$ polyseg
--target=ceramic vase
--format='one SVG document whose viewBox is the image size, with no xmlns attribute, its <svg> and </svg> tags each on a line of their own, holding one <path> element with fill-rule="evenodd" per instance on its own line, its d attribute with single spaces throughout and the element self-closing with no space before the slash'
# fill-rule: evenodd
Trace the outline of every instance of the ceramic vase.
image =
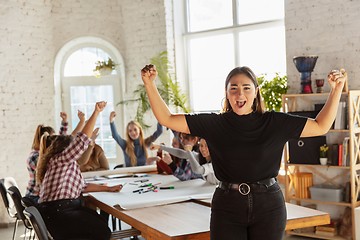
<svg viewBox="0 0 360 240">
<path fill-rule="evenodd" d="M 323 165 L 327 165 L 328 158 L 320 158 L 320 164 Z"/>
</svg>

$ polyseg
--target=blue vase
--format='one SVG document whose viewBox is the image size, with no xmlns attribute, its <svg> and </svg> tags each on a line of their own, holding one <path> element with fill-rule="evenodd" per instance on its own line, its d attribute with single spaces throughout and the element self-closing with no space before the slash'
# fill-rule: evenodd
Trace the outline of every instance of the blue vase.
<svg viewBox="0 0 360 240">
<path fill-rule="evenodd" d="M 310 56 L 297 56 L 293 58 L 293 61 L 297 69 L 300 73 L 301 81 L 301 92 L 299 93 L 311 93 L 313 92 L 311 86 L 311 73 L 313 70 L 315 66 L 318 56 L 312 55 L 308 55 Z"/>
</svg>

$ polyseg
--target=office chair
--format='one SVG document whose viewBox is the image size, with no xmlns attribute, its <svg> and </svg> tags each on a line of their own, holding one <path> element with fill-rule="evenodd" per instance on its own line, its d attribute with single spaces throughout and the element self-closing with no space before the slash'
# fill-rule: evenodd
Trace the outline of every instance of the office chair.
<svg viewBox="0 0 360 240">
<path fill-rule="evenodd" d="M 16 232 L 18 224 L 19 219 L 20 220 L 19 216 L 16 211 L 16 209 L 14 203 L 11 198 L 8 197 L 7 187 L 14 186 L 16 185 L 16 183 L 14 179 L 10 177 L 4 179 L 0 179 L 0 188 L 1 196 L 2 196 L 5 207 L 7 210 L 8 214 L 11 218 L 15 218 L 15 223 L 14 228 L 13 235 L 12 239 L 14 240 L 16 236 Z"/>
<path fill-rule="evenodd" d="M 33 228 L 38 239 L 39 240 L 53 240 L 52 236 L 50 234 L 47 230 L 47 229 L 42 217 L 39 212 L 37 208 L 33 206 L 29 206 L 31 207 L 28 207 L 23 210 L 23 213 L 27 220 L 31 223 L 32 227 Z"/>
<path fill-rule="evenodd" d="M 33 230 L 32 232 L 33 229 L 30 223 L 23 213 L 23 211 L 25 208 L 22 204 L 22 198 L 21 194 L 19 190 L 16 186 L 10 186 L 7 191 L 10 195 L 14 203 L 17 213 L 17 220 L 22 220 L 25 226 L 25 237 L 28 229 L 29 233 L 29 239 L 30 239 L 32 235 L 34 240 Z"/>
</svg>

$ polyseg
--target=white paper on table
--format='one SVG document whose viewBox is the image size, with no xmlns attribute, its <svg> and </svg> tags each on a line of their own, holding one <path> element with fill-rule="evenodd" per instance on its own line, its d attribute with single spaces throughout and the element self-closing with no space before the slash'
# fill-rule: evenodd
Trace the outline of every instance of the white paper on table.
<svg viewBox="0 0 360 240">
<path fill-rule="evenodd" d="M 143 179 L 149 179 L 149 181 L 141 183 L 142 182 L 135 182 L 137 180 L 141 180 L 141 178 L 125 178 L 100 181 L 98 183 L 107 182 L 109 187 L 110 186 L 127 183 L 119 193 L 102 192 L 88 193 L 92 196 L 102 202 L 110 206 L 119 206 L 125 210 L 161 205 L 195 199 L 202 199 L 211 198 L 216 187 L 216 185 L 209 184 L 209 183 L 202 179 L 196 179 L 185 181 L 181 181 L 171 175 L 149 175 L 151 176 Z M 150 184 L 156 184 L 160 183 L 157 188 L 158 192 L 154 192 L 152 191 L 144 193 L 133 193 L 133 191 L 139 189 L 139 185 L 152 183 Z M 160 187 L 168 187 L 173 185 L 174 189 L 160 189 Z M 146 190 L 147 186 L 142 188 Z M 132 185 L 135 183 L 139 184 L 137 185 Z"/>
<path fill-rule="evenodd" d="M 105 176 L 119 174 L 126 174 L 133 173 L 131 174 L 137 173 L 156 172 L 156 165 L 148 165 L 146 166 L 126 167 L 122 168 L 118 168 L 113 170 L 95 171 L 83 172 L 81 173 L 84 179 L 92 178 L 95 176 Z"/>
</svg>

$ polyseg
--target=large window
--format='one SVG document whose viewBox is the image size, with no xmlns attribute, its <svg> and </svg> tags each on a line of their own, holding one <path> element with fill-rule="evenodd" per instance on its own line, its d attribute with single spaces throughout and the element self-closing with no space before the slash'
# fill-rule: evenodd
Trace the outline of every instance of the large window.
<svg viewBox="0 0 360 240">
<path fill-rule="evenodd" d="M 95 77 L 94 71 L 97 61 L 107 61 L 109 58 L 116 62 L 110 54 L 102 49 L 97 47 L 83 47 L 71 53 L 66 60 L 63 70 L 62 81 L 62 89 L 63 109 L 68 112 L 69 124 L 70 129 L 74 129 L 79 122 L 78 111 L 79 110 L 85 113 L 86 119 L 88 119 L 94 111 L 95 103 L 99 101 L 107 101 L 107 106 L 100 114 L 96 122 L 95 127 L 100 127 L 99 135 L 95 142 L 102 147 L 109 161 L 119 164 L 122 154 L 118 152 L 116 144 L 111 135 L 109 120 L 110 112 L 114 110 L 116 103 L 120 101 L 119 96 L 119 78 L 117 75 L 117 69 L 105 76 Z"/>
<path fill-rule="evenodd" d="M 285 32 L 284 21 L 284 0 L 254 0 L 250 1 L 240 0 L 186 0 L 186 7 L 187 31 L 185 35 L 187 54 L 187 63 L 191 108 L 195 111 L 216 111 L 221 109 L 225 92 L 224 82 L 227 75 L 235 66 L 249 66 L 257 75 L 266 74 L 270 77 L 277 72 L 282 75 L 286 74 Z"/>
</svg>

